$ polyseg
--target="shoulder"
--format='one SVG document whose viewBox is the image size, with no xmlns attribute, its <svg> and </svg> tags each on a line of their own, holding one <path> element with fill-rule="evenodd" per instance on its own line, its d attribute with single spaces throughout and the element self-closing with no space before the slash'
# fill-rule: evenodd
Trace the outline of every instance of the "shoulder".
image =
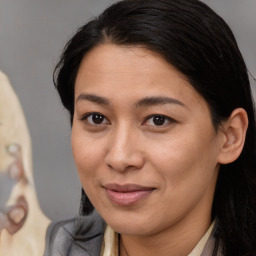
<svg viewBox="0 0 256 256">
<path fill-rule="evenodd" d="M 82 217 L 78 217 L 73 219 L 51 223 L 47 231 L 46 237 L 46 241 L 45 250 L 44 256 L 83 256 L 96 256 L 100 255 L 100 250 L 104 235 L 105 227 L 105 223 L 95 210 L 92 214 Z"/>
</svg>

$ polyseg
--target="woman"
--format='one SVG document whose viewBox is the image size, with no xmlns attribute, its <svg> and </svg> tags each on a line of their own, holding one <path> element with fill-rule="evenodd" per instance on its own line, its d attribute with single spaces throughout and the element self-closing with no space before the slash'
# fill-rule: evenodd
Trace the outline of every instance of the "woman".
<svg viewBox="0 0 256 256">
<path fill-rule="evenodd" d="M 52 238 L 45 255 L 119 255 L 123 256 L 162 255 L 256 255 L 255 130 L 254 111 L 246 67 L 231 30 L 222 19 L 201 1 L 193 0 L 125 0 L 112 5 L 97 18 L 82 27 L 68 43 L 57 67 L 55 83 L 63 104 L 70 114 L 72 127 L 72 149 L 82 186 L 81 214 L 86 216 L 74 222 L 70 221 L 52 225 L 48 233 Z"/>
</svg>

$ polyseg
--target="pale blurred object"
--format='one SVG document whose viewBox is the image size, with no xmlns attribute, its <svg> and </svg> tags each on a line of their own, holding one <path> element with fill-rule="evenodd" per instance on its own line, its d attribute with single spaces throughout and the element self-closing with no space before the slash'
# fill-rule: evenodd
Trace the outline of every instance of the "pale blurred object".
<svg viewBox="0 0 256 256">
<path fill-rule="evenodd" d="M 45 244 L 45 234 L 50 221 L 41 211 L 36 195 L 33 178 L 32 169 L 31 144 L 30 137 L 22 108 L 16 95 L 9 82 L 8 78 L 0 71 L 0 256 L 38 256 L 43 255 Z"/>
</svg>

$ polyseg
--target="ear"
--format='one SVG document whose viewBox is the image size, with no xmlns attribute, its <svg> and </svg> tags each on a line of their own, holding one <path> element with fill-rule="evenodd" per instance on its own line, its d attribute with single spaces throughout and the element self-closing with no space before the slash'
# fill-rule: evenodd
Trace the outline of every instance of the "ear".
<svg viewBox="0 0 256 256">
<path fill-rule="evenodd" d="M 238 158 L 242 151 L 244 145 L 248 123 L 248 117 L 246 111 L 242 108 L 238 108 L 234 110 L 233 111 L 228 119 L 224 124 L 220 131 L 223 135 L 223 138 L 219 155 L 218 160 L 219 164 L 227 164 L 233 162 Z"/>
</svg>

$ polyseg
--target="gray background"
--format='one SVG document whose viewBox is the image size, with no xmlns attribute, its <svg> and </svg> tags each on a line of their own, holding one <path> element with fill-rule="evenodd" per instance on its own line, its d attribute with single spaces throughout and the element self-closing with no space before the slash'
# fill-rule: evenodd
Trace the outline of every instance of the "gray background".
<svg viewBox="0 0 256 256">
<path fill-rule="evenodd" d="M 0 67 L 9 77 L 19 97 L 25 112 L 31 134 L 33 145 L 34 176 L 40 204 L 47 216 L 54 220 L 66 218 L 76 215 L 79 207 L 80 187 L 72 157 L 70 142 L 70 129 L 68 115 L 63 109 L 52 83 L 52 72 L 64 45 L 78 27 L 99 13 L 114 0 L 4 0 L 0 0 Z M 252 74 L 256 75 L 256 0 L 205 0 L 210 6 L 225 19 L 232 29 L 238 41 L 239 46 L 246 60 L 247 65 Z M 252 87 L 256 86 L 252 80 Z"/>
</svg>

